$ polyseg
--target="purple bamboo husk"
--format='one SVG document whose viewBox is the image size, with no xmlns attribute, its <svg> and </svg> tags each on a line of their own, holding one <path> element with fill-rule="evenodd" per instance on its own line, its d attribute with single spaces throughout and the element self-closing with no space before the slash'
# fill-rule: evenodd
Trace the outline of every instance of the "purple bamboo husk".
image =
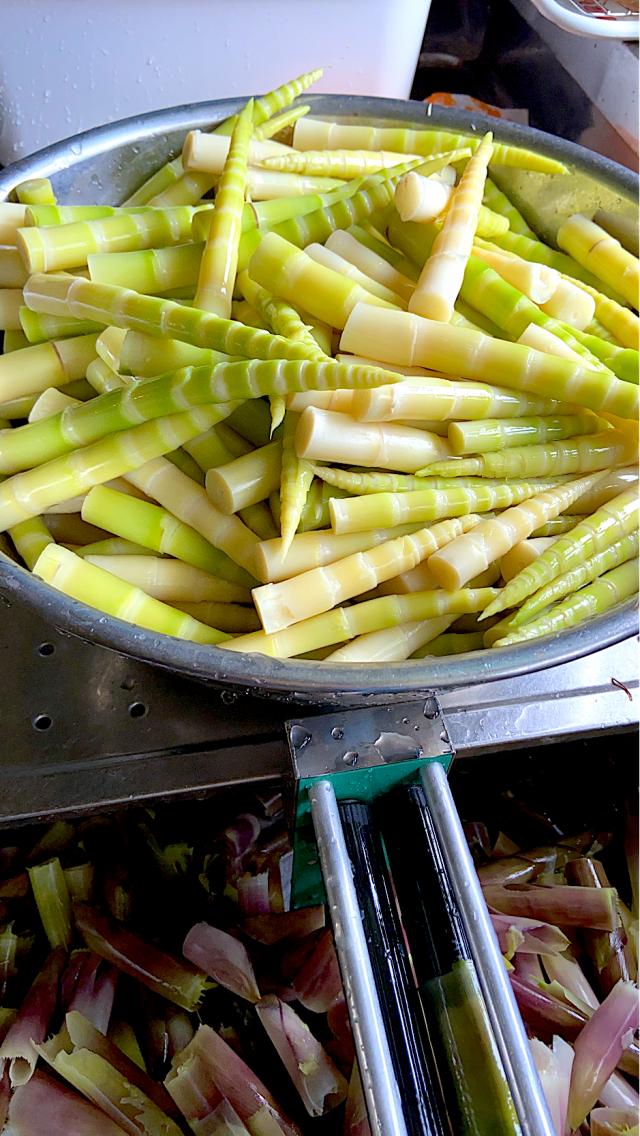
<svg viewBox="0 0 640 1136">
<path fill-rule="evenodd" d="M 521 980 L 536 986 L 542 986 L 544 983 L 544 976 L 541 968 L 539 955 L 523 953 L 513 957 L 513 973 Z"/>
<path fill-rule="evenodd" d="M 515 857 L 520 850 L 520 846 L 504 833 L 500 831 L 490 851 L 490 859 L 500 859 L 504 857 Z"/>
<path fill-rule="evenodd" d="M 234 1051 L 238 1055 L 242 1058 L 243 1050 L 242 1040 L 236 1029 L 232 1024 L 227 1026 L 221 1026 L 218 1032 L 220 1036 Z"/>
<path fill-rule="evenodd" d="M 478 875 L 484 888 L 491 885 L 502 886 L 524 883 L 534 879 L 555 862 L 554 850 L 546 850 L 546 857 L 533 860 L 526 860 L 522 855 L 505 857 L 494 860 L 478 869 Z"/>
<path fill-rule="evenodd" d="M 306 937 L 298 942 L 285 944 L 279 958 L 279 971 L 283 979 L 293 988 L 294 978 L 305 964 L 313 952 L 320 933 Z"/>
<path fill-rule="evenodd" d="M 8 1068 L 5 1064 L 3 1069 L 0 1072 L 0 1132 L 2 1132 L 8 1115 L 11 1093 L 11 1085 Z"/>
<path fill-rule="evenodd" d="M 242 1122 L 240 1118 L 228 1101 L 224 1098 L 217 1107 L 202 1121 L 197 1124 L 197 1130 L 198 1136 L 249 1136 L 248 1130 Z"/>
<path fill-rule="evenodd" d="M 4 900 L 24 898 L 29 893 L 30 889 L 29 879 L 26 872 L 22 872 L 10 878 L 0 881 L 0 899 Z"/>
<path fill-rule="evenodd" d="M 237 1053 L 209 1026 L 201 1025 L 190 1043 L 177 1058 L 171 1073 L 165 1082 L 168 1091 L 172 1092 L 170 1083 L 177 1068 L 195 1056 L 200 1059 L 210 1083 L 217 1089 L 219 1096 L 227 1098 L 253 1136 L 260 1136 L 266 1123 L 273 1133 L 279 1128 L 284 1136 L 300 1136 L 298 1128 L 286 1115 L 266 1087 Z"/>
<path fill-rule="evenodd" d="M 280 857 L 278 867 L 280 887 L 284 912 L 289 911 L 291 906 L 292 878 L 293 878 L 293 851 L 291 850 Z"/>
<path fill-rule="evenodd" d="M 565 988 L 575 1001 L 576 1005 L 589 1017 L 589 1012 L 598 1008 L 599 1001 L 576 960 L 565 954 L 543 955 L 540 959 L 550 981 L 557 982 Z"/>
<path fill-rule="evenodd" d="M 567 882 L 564 872 L 564 870 L 544 872 L 539 875 L 534 882 L 538 886 L 542 887 L 561 886 L 565 886 Z"/>
<path fill-rule="evenodd" d="M 87 1101 L 72 1090 L 37 1070 L 28 1083 L 20 1087 L 14 1092 L 9 1109 L 9 1121 L 11 1136 L 43 1136 L 43 1117 L 45 1117 L 46 1136 L 123 1136 L 123 1130 L 108 1117 L 103 1111 Z"/>
<path fill-rule="evenodd" d="M 351 1067 L 355 1058 L 354 1044 L 347 1005 L 343 991 L 330 1008 L 327 1014 L 327 1024 L 333 1036 L 333 1041 L 327 1045 L 333 1056 L 343 1071 Z"/>
<path fill-rule="evenodd" d="M 325 907 L 317 906 L 298 910 L 245 917 L 241 924 L 243 932 L 251 939 L 268 946 L 290 939 L 299 940 L 325 927 Z"/>
<path fill-rule="evenodd" d="M 181 1051 L 193 1038 L 195 1031 L 192 1020 L 186 1012 L 171 1007 L 167 1010 L 166 1019 L 166 1025 L 169 1041 L 169 1054 L 171 1058 Z"/>
<path fill-rule="evenodd" d="M 598 958 L 603 948 L 606 953 L 606 960 L 601 968 L 597 970 L 600 989 L 603 996 L 607 995 L 618 980 L 629 981 L 633 979 L 629 968 L 626 951 L 627 938 L 620 919 L 620 928 L 613 932 L 599 932 L 591 933 L 599 937 L 594 946 L 594 956 Z"/>
<path fill-rule="evenodd" d="M 224 829 L 223 834 L 229 856 L 235 862 L 240 860 L 255 844 L 260 834 L 262 826 L 258 818 L 249 812 L 237 815 L 232 822 Z"/>
<path fill-rule="evenodd" d="M 237 995 L 252 1003 L 259 1001 L 260 995 L 251 961 L 244 944 L 226 932 L 202 922 L 194 925 L 187 934 L 183 944 L 183 955 L 193 964 L 217 982 Z"/>
<path fill-rule="evenodd" d="M 595 1108 L 590 1115 L 590 1130 L 591 1136 L 627 1136 L 633 1136 L 638 1133 L 638 1116 L 637 1111 L 627 1109 Z"/>
<path fill-rule="evenodd" d="M 592 833 L 584 832 L 572 837 L 563 838 L 562 843 L 517 851 L 517 855 L 505 856 L 480 868 L 478 874 L 483 886 L 490 884 L 499 884 L 503 885 L 527 882 L 550 870 L 554 871 L 563 866 L 592 843 Z"/>
<path fill-rule="evenodd" d="M 479 864 L 483 863 L 491 857 L 491 842 L 488 829 L 484 822 L 476 821 L 471 821 L 463 823 L 463 829 L 468 846 L 475 863 Z"/>
<path fill-rule="evenodd" d="M 12 1086 L 16 1087 L 27 1083 L 33 1074 L 37 1060 L 37 1056 L 34 1045 L 42 1042 L 45 1038 L 57 1006 L 60 981 L 66 958 L 64 948 L 56 948 L 50 954 L 26 995 L 15 1020 L 6 1035 L 0 1049 L 0 1059 L 9 1060 L 9 1074 Z"/>
<path fill-rule="evenodd" d="M 566 865 L 565 874 L 569 883 L 585 887 L 610 887 L 605 871 L 600 861 L 587 857 L 578 857 Z"/>
<path fill-rule="evenodd" d="M 175 1118 L 178 1113 L 175 1105 L 165 1088 L 151 1077 L 133 1061 L 116 1045 L 81 1014 L 73 1010 L 65 1016 L 65 1025 L 69 1039 L 74 1049 L 88 1049 L 102 1057 L 131 1083 L 138 1088 L 169 1116 Z M 46 1044 L 41 1050 L 45 1056 L 48 1047 Z"/>
<path fill-rule="evenodd" d="M 516 915 L 539 920 L 564 927 L 594 928 L 604 930 L 614 930 L 617 923 L 616 892 L 611 888 L 592 889 L 575 886 L 538 887 L 526 885 L 508 888 L 494 885 L 483 887 L 484 896 L 488 906 L 502 913 Z"/>
<path fill-rule="evenodd" d="M 631 911 L 623 901 L 618 897 L 617 905 L 624 929 L 626 937 L 625 952 L 625 956 L 631 979 L 637 982 L 638 978 L 638 922 L 634 919 Z"/>
<path fill-rule="evenodd" d="M 637 1114 L 640 1109 L 640 1096 L 636 1088 L 631 1085 L 629 1081 L 616 1070 L 610 1076 L 600 1091 L 599 1100 L 604 1106 L 615 1108 L 634 1108 Z"/>
<path fill-rule="evenodd" d="M 179 1055 L 164 1083 L 167 1091 L 182 1115 L 189 1123 L 191 1127 L 196 1128 L 196 1122 L 203 1121 L 213 1113 L 223 1099 L 208 1068 L 202 1059 L 194 1052 L 188 1052 L 190 1046 L 186 1046 L 184 1052 Z"/>
<path fill-rule="evenodd" d="M 61 1003 L 64 1011 L 77 1011 L 90 1021 L 101 1033 L 107 1034 L 118 980 L 118 971 L 113 967 L 105 963 L 100 956 L 90 951 L 80 950 L 73 953 L 69 963 L 62 977 L 61 988 Z"/>
<path fill-rule="evenodd" d="M 60 1050 L 53 1061 L 53 1067 L 57 1073 L 101 1109 L 130 1136 L 150 1136 L 161 1133 L 165 1136 L 181 1136 L 181 1127 L 139 1089 L 128 1082 L 105 1058 L 86 1048 L 74 1048 L 72 1052 Z"/>
<path fill-rule="evenodd" d="M 553 1000 L 576 1010 L 586 1022 L 600 1005 L 575 961 L 558 956 L 551 956 L 552 961 L 545 966 L 550 981 L 546 982 L 538 965 L 543 957 L 520 955 L 515 958 L 514 972 L 518 978 L 534 986 L 544 995 Z M 640 1073 L 640 1050 L 636 1041 L 631 1039 L 621 1054 L 617 1066 L 619 1070 L 632 1076 L 637 1080 Z M 573 962 L 573 972 L 566 969 Z M 562 978 L 568 978 L 568 983 L 563 982 Z M 560 974 L 561 978 L 557 978 L 554 974 Z"/>
<path fill-rule="evenodd" d="M 547 1047 L 537 1039 L 530 1040 L 531 1049 L 549 1109 L 556 1136 L 568 1136 L 567 1115 L 570 1079 L 574 1055 L 572 1047 L 560 1037 L 554 1036 L 551 1048 Z"/>
<path fill-rule="evenodd" d="M 326 1013 L 342 992 L 342 983 L 331 931 L 326 927 L 316 938 L 314 946 L 292 979 L 292 986 L 300 1003 L 313 1012 Z"/>
<path fill-rule="evenodd" d="M 619 980 L 630 981 L 630 976 L 625 953 L 626 936 L 619 911 L 616 903 L 617 926 L 611 931 L 583 931 L 582 938 L 585 948 L 592 962 L 600 993 L 604 998 Z M 599 861 L 583 857 L 575 860 L 566 866 L 566 874 L 569 882 L 580 886 L 594 888 L 606 888 L 610 886 L 605 870 Z"/>
<path fill-rule="evenodd" d="M 287 1071 L 309 1115 L 313 1117 L 321 1116 L 342 1102 L 346 1098 L 348 1085 L 321 1045 L 292 1007 L 287 1005 L 271 994 L 256 1005 L 257 1014 Z"/>
<path fill-rule="evenodd" d="M 630 1042 L 639 1023 L 638 993 L 632 983 L 619 982 L 586 1023 L 575 1043 L 575 1061 L 572 1073 L 569 1108 L 569 1121 L 573 1128 L 578 1127 L 598 1100 L 601 1089 L 615 1069 L 625 1048 Z"/>
<path fill-rule="evenodd" d="M 4 846 L 0 848 L 0 877 L 4 878 L 10 875 L 14 870 L 18 861 L 22 859 L 22 850 L 17 846 Z"/>
<path fill-rule="evenodd" d="M 354 1060 L 350 1079 L 344 1119 L 343 1136 L 371 1136 L 371 1132 L 358 1065 Z"/>
<path fill-rule="evenodd" d="M 156 1075 L 161 1076 L 166 1069 L 170 1059 L 170 1039 L 165 1015 L 162 1006 L 154 1006 L 150 1013 L 140 1019 L 142 1023 L 142 1049 L 146 1065 Z"/>
<path fill-rule="evenodd" d="M 494 925 L 498 938 L 500 948 L 506 962 L 511 962 L 511 961 L 524 941 L 524 935 L 513 925 L 509 916 L 503 916 L 508 920 L 508 924 L 500 932 Z"/>
<path fill-rule="evenodd" d="M 170 1001 L 189 1011 L 194 1010 L 199 1003 L 206 984 L 206 976 L 190 964 L 180 962 L 133 933 L 111 923 L 95 910 L 84 905 L 75 905 L 74 910 L 77 929 L 90 949 L 120 970 Z"/>
<path fill-rule="evenodd" d="M 565 952 L 569 946 L 569 939 L 558 927 L 542 921 L 495 912 L 491 912 L 490 917 L 502 951 L 506 954 L 506 949 L 509 943 L 509 932 L 513 929 L 519 933 L 517 937 L 519 941 L 514 946 L 513 953 L 553 954 Z"/>
<path fill-rule="evenodd" d="M 575 1041 L 587 1020 L 583 1014 L 527 981 L 523 980 L 512 971 L 509 976 L 519 1009 L 526 1024 L 534 1035 L 545 1041 L 550 1041 L 555 1033 L 567 1041 Z"/>
<path fill-rule="evenodd" d="M 271 912 L 271 905 L 269 887 L 269 872 L 265 871 L 253 876 L 248 874 L 241 877 L 237 880 L 238 904 L 242 915 L 254 915 L 267 914 Z"/>
<path fill-rule="evenodd" d="M 625 1048 L 622 1053 L 617 1067 L 623 1072 L 628 1074 L 638 1079 L 640 1074 L 640 1051 L 637 1041 L 632 1040 Z"/>
</svg>

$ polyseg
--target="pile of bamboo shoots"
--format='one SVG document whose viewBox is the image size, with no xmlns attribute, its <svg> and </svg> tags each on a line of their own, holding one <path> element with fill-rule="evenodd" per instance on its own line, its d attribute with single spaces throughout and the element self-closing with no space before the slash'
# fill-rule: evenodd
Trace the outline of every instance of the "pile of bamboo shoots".
<svg viewBox="0 0 640 1136">
<path fill-rule="evenodd" d="M 320 74 L 315 71 L 249 103 L 210 133 L 189 132 L 181 155 L 161 168 L 121 206 L 59 206 L 46 178 L 20 184 L 14 201 L 0 204 L 0 326 L 5 333 L 0 369 L 0 525 L 23 564 L 53 587 L 116 618 L 183 639 L 272 656 L 358 662 L 395 661 L 513 644 L 560 631 L 607 610 L 637 592 L 638 248 L 630 227 L 576 214 L 562 223 L 552 249 L 499 188 L 500 170 L 510 165 L 560 179 L 570 172 L 555 159 L 492 140 L 445 131 L 322 121 L 296 100 Z"/>
</svg>

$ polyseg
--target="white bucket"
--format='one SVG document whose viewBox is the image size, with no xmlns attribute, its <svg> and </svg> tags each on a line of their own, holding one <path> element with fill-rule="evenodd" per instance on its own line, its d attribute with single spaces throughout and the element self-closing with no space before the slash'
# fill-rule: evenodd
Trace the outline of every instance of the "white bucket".
<svg viewBox="0 0 640 1136">
<path fill-rule="evenodd" d="M 2 0 L 0 47 L 0 164 L 7 164 L 49 144 L 109 121 L 178 104 L 263 92 L 304 71 L 324 65 L 325 75 L 314 91 L 407 98 L 411 88 L 431 0 L 108 0 L 107 5 L 91 0 Z"/>
</svg>

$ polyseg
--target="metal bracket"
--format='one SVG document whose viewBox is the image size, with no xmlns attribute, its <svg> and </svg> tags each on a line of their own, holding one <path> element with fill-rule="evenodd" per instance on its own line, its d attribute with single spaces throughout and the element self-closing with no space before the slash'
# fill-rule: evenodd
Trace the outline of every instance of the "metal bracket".
<svg viewBox="0 0 640 1136">
<path fill-rule="evenodd" d="M 430 691 L 424 699 L 343 711 L 311 718 L 293 719 L 284 723 L 292 760 L 293 834 L 294 857 L 292 891 L 292 906 L 305 906 L 323 901 L 324 890 L 310 808 L 309 789 L 319 781 L 331 781 L 337 800 L 355 799 L 370 802 L 399 785 L 417 780 L 421 768 L 429 761 L 439 761 L 447 772 L 455 755 L 438 697 Z"/>
</svg>

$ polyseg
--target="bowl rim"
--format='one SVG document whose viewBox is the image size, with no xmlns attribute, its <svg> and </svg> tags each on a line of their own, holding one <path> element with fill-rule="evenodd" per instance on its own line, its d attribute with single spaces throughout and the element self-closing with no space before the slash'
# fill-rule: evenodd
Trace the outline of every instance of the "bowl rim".
<svg viewBox="0 0 640 1136">
<path fill-rule="evenodd" d="M 454 656 L 396 663 L 332 664 L 235 652 L 160 635 L 107 615 L 55 591 L 0 551 L 0 601 L 25 603 L 61 632 L 200 681 L 304 703 L 344 705 L 372 697 L 405 693 L 418 695 L 432 688 L 444 689 L 508 679 L 572 661 L 618 643 L 636 633 L 636 601 L 632 599 L 576 628 L 495 651 L 490 649 Z M 342 95 L 317 94 L 303 97 L 317 114 L 328 113 L 342 117 L 375 118 L 475 133 L 492 129 L 497 139 L 530 148 L 584 168 L 608 187 L 633 200 L 638 192 L 635 173 L 578 145 L 522 125 L 477 113 L 401 100 Z M 24 179 L 56 174 L 86 159 L 147 138 L 210 125 L 237 111 L 246 100 L 239 97 L 182 105 L 135 116 L 101 126 L 56 143 L 0 171 L 0 202 Z"/>
<path fill-rule="evenodd" d="M 496 139 L 527 148 L 535 147 L 543 153 L 563 161 L 582 164 L 587 157 L 590 169 L 611 188 L 635 198 L 638 192 L 638 176 L 631 170 L 610 159 L 580 145 L 538 129 L 478 112 L 427 104 L 417 101 L 353 95 L 305 93 L 303 101 L 319 114 L 330 112 L 341 117 L 380 118 L 438 127 L 475 134 L 492 130 Z M 143 138 L 166 135 L 167 131 L 189 130 L 209 126 L 238 111 L 250 95 L 224 99 L 182 104 L 131 116 L 72 135 L 15 162 L 0 171 L 0 201 L 4 200 L 16 185 L 27 178 L 51 175 L 65 170 L 76 162 L 128 143 L 134 144 Z"/>
</svg>

